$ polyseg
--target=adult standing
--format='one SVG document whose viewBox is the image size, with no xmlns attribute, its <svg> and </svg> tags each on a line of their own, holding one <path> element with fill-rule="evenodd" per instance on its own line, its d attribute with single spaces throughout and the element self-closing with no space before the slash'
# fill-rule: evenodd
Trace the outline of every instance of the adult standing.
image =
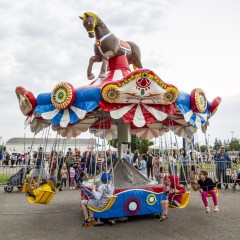
<svg viewBox="0 0 240 240">
<path fill-rule="evenodd" d="M 167 162 L 169 163 L 168 166 L 168 171 L 169 175 L 173 175 L 177 176 L 177 158 L 175 149 L 172 149 L 172 150 L 167 157 Z"/>
<path fill-rule="evenodd" d="M 131 151 L 127 150 L 127 155 L 126 153 L 125 159 L 130 163 L 128 164 L 133 165 L 132 156 L 131 158 L 130 152 Z"/>
<path fill-rule="evenodd" d="M 149 180 L 150 175 L 151 173 L 151 178 L 153 181 L 153 167 L 152 163 L 153 155 L 153 151 L 150 147 L 147 154 L 147 176 Z"/>
<path fill-rule="evenodd" d="M 22 156 L 20 152 L 18 152 L 17 156 L 16 159 L 17 157 L 16 164 L 17 165 L 21 165 L 22 163 Z"/>
<path fill-rule="evenodd" d="M 232 164 L 231 163 L 231 160 L 228 154 L 228 153 L 225 152 L 225 150 L 224 146 L 221 146 L 219 151 L 216 156 L 216 175 L 218 180 L 220 184 L 217 185 L 217 186 L 220 190 L 221 186 L 221 182 L 224 183 L 226 183 L 225 188 L 226 189 L 228 189 L 227 179 L 226 172 L 228 165 Z M 221 180 L 222 178 L 222 182 Z"/>
<path fill-rule="evenodd" d="M 44 148 L 40 147 L 38 148 L 38 152 L 35 152 L 33 156 L 34 166 L 34 176 L 39 176 L 41 178 L 43 176 L 44 168 L 44 154 L 43 149 Z"/>
<path fill-rule="evenodd" d="M 3 161 L 5 165 L 9 166 L 7 165 L 9 165 L 10 155 L 8 152 L 5 152 L 5 156 Z"/>
<path fill-rule="evenodd" d="M 180 148 L 180 152 L 179 159 L 181 165 L 180 170 L 180 179 L 179 183 L 186 185 L 187 185 L 187 180 L 189 177 L 189 173 L 188 169 L 190 165 L 190 159 L 186 152 L 187 151 L 183 148 Z"/>
</svg>

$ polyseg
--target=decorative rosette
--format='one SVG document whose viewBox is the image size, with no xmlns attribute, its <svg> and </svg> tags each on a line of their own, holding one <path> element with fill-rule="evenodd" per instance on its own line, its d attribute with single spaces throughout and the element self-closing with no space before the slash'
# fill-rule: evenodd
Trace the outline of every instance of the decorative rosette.
<svg viewBox="0 0 240 240">
<path fill-rule="evenodd" d="M 68 83 L 60 82 L 62 83 L 57 84 L 57 86 L 52 90 L 51 99 L 53 106 L 57 109 L 66 109 L 70 107 L 73 103 L 76 97 L 76 94 L 74 89 L 72 85 Z"/>
</svg>

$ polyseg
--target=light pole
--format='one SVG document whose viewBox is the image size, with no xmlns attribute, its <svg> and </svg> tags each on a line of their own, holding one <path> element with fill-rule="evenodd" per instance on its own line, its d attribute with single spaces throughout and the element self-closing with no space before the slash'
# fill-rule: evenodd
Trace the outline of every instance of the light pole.
<svg viewBox="0 0 240 240">
<path fill-rule="evenodd" d="M 234 131 L 231 131 L 232 137 L 232 141 L 233 139 L 233 137 Z"/>
</svg>

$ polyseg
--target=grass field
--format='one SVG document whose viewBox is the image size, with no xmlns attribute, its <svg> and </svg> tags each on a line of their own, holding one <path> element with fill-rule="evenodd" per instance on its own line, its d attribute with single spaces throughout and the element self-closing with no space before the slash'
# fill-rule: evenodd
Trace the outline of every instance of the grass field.
<svg viewBox="0 0 240 240">
<path fill-rule="evenodd" d="M 9 178 L 10 178 L 11 175 L 1 174 L 0 175 L 0 185 L 6 184 L 7 183 Z"/>
</svg>

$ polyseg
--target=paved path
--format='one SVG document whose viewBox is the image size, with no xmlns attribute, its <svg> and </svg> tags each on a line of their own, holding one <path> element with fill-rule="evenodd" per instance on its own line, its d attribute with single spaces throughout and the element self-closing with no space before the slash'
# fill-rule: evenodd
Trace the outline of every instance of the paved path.
<svg viewBox="0 0 240 240">
<path fill-rule="evenodd" d="M 161 222 L 153 216 L 130 217 L 128 223 L 124 223 L 120 222 L 115 225 L 111 225 L 107 223 L 101 227 L 83 228 L 81 225 L 83 218 L 80 208 L 80 195 L 78 190 L 66 190 L 62 192 L 58 192 L 49 205 L 40 205 L 28 203 L 24 194 L 20 192 L 15 188 L 12 193 L 4 193 L 3 188 L 0 186 L 0 240 L 6 240 L 11 239 L 20 240 L 22 239 L 33 240 L 72 240 L 77 239 L 92 240 L 96 239 L 107 240 L 132 240 L 130 239 L 145 240 L 158 240 L 162 239 L 167 240 L 181 240 L 189 239 L 193 240 L 202 239 L 200 240 L 211 239 L 222 240 L 239 239 L 240 220 L 240 191 L 239 187 L 234 194 L 230 189 L 220 193 L 219 201 L 220 211 L 218 214 L 211 213 L 207 215 L 204 211 L 203 204 L 198 192 L 193 192 L 188 206 L 184 209 L 170 209 L 169 217 L 166 221 Z M 212 207 L 212 200 L 210 199 L 210 207 Z"/>
</svg>

